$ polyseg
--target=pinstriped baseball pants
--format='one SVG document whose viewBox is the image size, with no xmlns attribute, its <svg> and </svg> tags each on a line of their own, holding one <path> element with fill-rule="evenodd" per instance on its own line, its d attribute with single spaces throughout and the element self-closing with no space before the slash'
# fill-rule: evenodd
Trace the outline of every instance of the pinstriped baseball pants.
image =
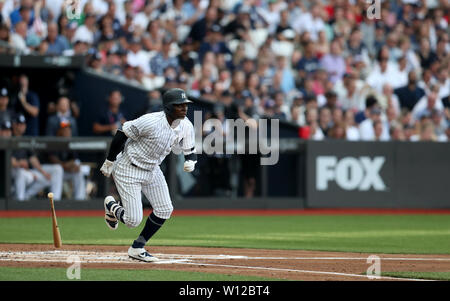
<svg viewBox="0 0 450 301">
<path fill-rule="evenodd" d="M 141 196 L 141 191 L 149 201 L 153 209 L 153 213 L 158 217 L 164 219 L 169 219 L 173 210 L 173 207 L 165 178 L 158 164 L 151 170 L 145 170 L 131 165 L 131 161 L 126 154 L 122 153 L 117 159 L 114 165 L 112 173 L 114 181 L 122 201 L 124 209 L 124 214 L 123 219 L 126 225 L 130 227 L 137 227 L 141 222 L 143 218 L 143 210 Z"/>
</svg>

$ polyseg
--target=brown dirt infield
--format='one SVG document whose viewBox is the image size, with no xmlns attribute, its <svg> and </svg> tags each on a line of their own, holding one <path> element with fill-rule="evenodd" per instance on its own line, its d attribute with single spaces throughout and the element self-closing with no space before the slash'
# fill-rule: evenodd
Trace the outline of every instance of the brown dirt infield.
<svg viewBox="0 0 450 301">
<path fill-rule="evenodd" d="M 245 275 L 290 280 L 299 280 L 320 281 L 324 280 L 343 281 L 359 281 L 370 280 L 366 275 L 366 271 L 373 262 L 367 262 L 367 258 L 371 255 L 379 255 L 382 272 L 405 271 L 439 272 L 450 271 L 450 255 L 392 254 L 379 254 L 286 250 L 276 250 L 225 248 L 147 246 L 147 250 L 162 261 L 155 263 L 144 263 L 127 258 L 127 246 L 64 245 L 59 249 L 55 249 L 53 245 L 35 244 L 0 244 L 0 266 L 25 267 L 70 267 L 66 260 L 69 256 L 74 255 L 79 256 L 82 268 L 127 269 L 148 269 L 189 271 L 235 275 Z M 397 279 L 382 276 L 380 280 L 395 280 Z"/>
</svg>

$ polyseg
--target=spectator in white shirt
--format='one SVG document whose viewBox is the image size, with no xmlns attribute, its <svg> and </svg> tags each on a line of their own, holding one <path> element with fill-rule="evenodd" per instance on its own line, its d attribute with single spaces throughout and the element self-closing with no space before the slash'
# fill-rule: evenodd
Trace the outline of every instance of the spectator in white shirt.
<svg viewBox="0 0 450 301">
<path fill-rule="evenodd" d="M 360 131 L 361 140 L 368 141 L 372 141 L 376 139 L 375 133 L 374 126 L 376 122 L 381 122 L 382 128 L 382 134 L 377 138 L 384 140 L 389 140 L 389 130 L 386 125 L 382 121 L 382 112 L 378 106 L 374 106 L 368 110 L 368 117 L 359 125 Z"/>
<path fill-rule="evenodd" d="M 274 34 L 276 30 L 278 23 L 279 25 L 280 19 L 281 3 L 278 3 L 278 0 L 268 0 L 268 6 L 269 7 L 265 8 L 260 7 L 256 9 L 258 13 L 268 25 L 268 31 L 270 34 Z"/>
<path fill-rule="evenodd" d="M 29 54 L 30 53 L 30 49 L 28 48 L 26 44 L 27 34 L 27 26 L 25 22 L 24 21 L 20 21 L 15 24 L 15 32 L 11 34 L 10 39 L 10 41 L 11 45 L 17 49 L 25 54 Z"/>
<path fill-rule="evenodd" d="M 77 28 L 74 35 L 73 40 L 72 42 L 77 41 L 81 41 L 91 45 L 94 44 L 96 38 L 94 34 L 97 32 L 96 21 L 96 17 L 94 14 L 88 13 L 85 18 L 85 23 Z"/>
<path fill-rule="evenodd" d="M 309 32 L 312 40 L 317 42 L 319 32 L 325 30 L 325 24 L 321 16 L 322 10 L 320 4 L 314 4 L 311 8 L 310 12 L 306 12 L 302 14 L 299 18 L 292 23 L 292 26 L 295 31 L 300 34 L 304 32 Z"/>
<path fill-rule="evenodd" d="M 435 109 L 442 112 L 444 111 L 444 107 L 442 102 L 438 95 L 438 86 L 434 86 L 431 90 L 426 96 L 422 97 L 414 107 L 412 111 L 412 122 L 414 123 L 422 118 L 422 116 L 431 116 L 431 112 Z"/>
<path fill-rule="evenodd" d="M 378 64 L 374 68 L 369 74 L 367 79 L 367 83 L 375 90 L 379 93 L 382 93 L 382 88 L 384 84 L 396 82 L 397 78 L 397 74 L 398 74 L 396 66 L 388 63 L 388 57 L 383 56 L 378 59 Z"/>
<path fill-rule="evenodd" d="M 381 120 L 378 120 L 373 122 L 374 139 L 372 140 L 377 141 L 387 141 L 389 140 L 388 136 L 384 135 L 384 128 L 383 124 Z"/>
<path fill-rule="evenodd" d="M 448 75 L 448 67 L 442 65 L 438 70 L 437 76 L 436 77 L 437 81 L 436 82 L 439 86 L 438 98 L 442 99 L 450 96 L 450 79 Z"/>
<path fill-rule="evenodd" d="M 142 50 L 141 41 L 142 40 L 136 37 L 131 39 L 129 43 L 129 50 L 127 56 L 127 63 L 132 66 L 135 67 L 140 67 L 144 73 L 146 75 L 150 74 L 149 55 L 145 52 L 147 51 Z"/>
<path fill-rule="evenodd" d="M 346 127 L 346 139 L 350 141 L 356 141 L 360 140 L 360 136 L 359 129 L 355 121 L 355 118 L 354 113 L 352 110 L 348 110 L 344 112 L 344 120 Z"/>
<path fill-rule="evenodd" d="M 149 2 L 145 7 L 143 11 L 136 14 L 133 21 L 133 25 L 135 26 L 139 26 L 142 30 L 146 29 L 150 21 L 155 19 L 158 14 L 158 10 L 154 9 L 154 5 Z"/>
<path fill-rule="evenodd" d="M 356 74 L 352 73 L 346 73 L 340 81 L 336 82 L 334 89 L 338 97 L 338 102 L 344 110 L 348 110 L 359 111 L 364 110 L 365 106 L 365 83 L 361 80 L 357 78 Z"/>
</svg>

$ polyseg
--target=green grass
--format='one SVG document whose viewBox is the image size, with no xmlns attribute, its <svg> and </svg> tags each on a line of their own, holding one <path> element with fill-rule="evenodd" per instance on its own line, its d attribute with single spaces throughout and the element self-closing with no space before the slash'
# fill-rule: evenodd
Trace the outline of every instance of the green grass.
<svg viewBox="0 0 450 301">
<path fill-rule="evenodd" d="M 164 270 L 130 270 L 118 269 L 114 270 L 110 269 L 83 269 L 81 266 L 80 275 L 80 279 L 69 279 L 67 276 L 67 268 L 24 268 L 0 267 L 0 281 L 81 281 L 162 281 L 269 281 L 273 281 L 278 279 L 260 277 L 233 275 L 218 274 L 198 272 L 191 272 Z"/>
<path fill-rule="evenodd" d="M 394 277 L 403 278 L 424 279 L 431 280 L 439 280 L 450 281 L 450 272 L 384 272 L 380 274 L 383 276 Z"/>
<path fill-rule="evenodd" d="M 152 239 L 150 245 L 255 248 L 288 249 L 384 253 L 439 254 L 450 254 L 450 215 L 357 215 L 329 216 L 245 216 L 231 217 L 219 216 L 211 217 L 199 216 L 195 217 L 177 216 L 170 219 Z M 86 244 L 129 245 L 138 235 L 144 224 L 135 229 L 130 229 L 121 224 L 116 231 L 108 230 L 102 217 L 65 218 L 59 217 L 58 222 L 64 244 Z M 0 243 L 52 243 L 51 222 L 50 218 L 2 218 L 0 222 Z"/>
</svg>

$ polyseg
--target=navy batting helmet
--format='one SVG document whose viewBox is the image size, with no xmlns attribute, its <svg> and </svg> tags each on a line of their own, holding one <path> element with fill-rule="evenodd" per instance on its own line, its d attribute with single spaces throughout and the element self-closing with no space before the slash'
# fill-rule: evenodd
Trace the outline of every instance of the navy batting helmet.
<svg viewBox="0 0 450 301">
<path fill-rule="evenodd" d="M 184 90 L 179 88 L 172 88 L 174 89 L 170 89 L 164 93 L 162 98 L 163 102 L 164 112 L 170 116 L 172 114 L 173 110 L 173 105 L 180 104 L 188 103 L 192 103 L 192 101 L 188 99 L 186 94 Z"/>
</svg>

